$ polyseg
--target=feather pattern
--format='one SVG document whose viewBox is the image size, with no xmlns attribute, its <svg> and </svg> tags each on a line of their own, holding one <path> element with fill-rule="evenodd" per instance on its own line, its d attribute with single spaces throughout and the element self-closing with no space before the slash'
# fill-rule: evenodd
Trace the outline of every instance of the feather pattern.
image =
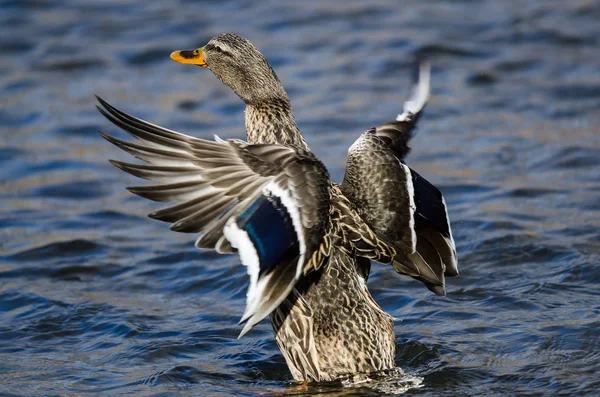
<svg viewBox="0 0 600 397">
<path fill-rule="evenodd" d="M 422 281 L 434 292 L 441 295 L 445 294 L 445 276 L 457 275 L 456 249 L 452 238 L 444 200 L 439 190 L 402 162 L 410 150 L 408 143 L 429 96 L 429 64 L 422 64 L 419 70 L 419 79 L 413 90 L 412 98 L 405 103 L 404 111 L 396 120 L 371 129 L 362 135 L 349 149 L 346 173 L 341 188 L 363 220 L 369 225 L 378 237 L 395 247 L 396 254 L 391 262 L 397 271 Z"/>
<path fill-rule="evenodd" d="M 176 204 L 149 214 L 153 218 L 172 223 L 171 230 L 189 233 L 200 233 L 195 246 L 229 253 L 237 249 L 250 276 L 247 306 L 241 321 L 246 323 L 240 337 L 278 306 L 286 298 L 305 269 L 318 268 L 328 253 L 329 240 L 324 236 L 329 225 L 330 195 L 329 175 L 322 163 L 309 151 L 271 144 L 250 145 L 240 140 L 220 140 L 210 141 L 186 136 L 144 121 L 119 110 L 98 98 L 103 107 L 100 111 L 111 121 L 137 139 L 137 144 L 102 134 L 105 139 L 151 165 L 134 164 L 112 161 L 115 166 L 136 176 L 153 181 L 158 184 L 130 187 L 131 192 L 151 200 Z M 266 220 L 268 225 L 278 224 L 280 229 L 260 227 Z"/>
<path fill-rule="evenodd" d="M 278 308 L 271 313 L 270 317 L 276 336 L 276 340 L 295 379 L 310 379 L 316 381 L 321 381 L 321 373 L 317 351 L 313 333 L 314 323 L 312 310 L 310 306 L 296 289 L 293 289 L 291 294 L 282 303 Z"/>
</svg>

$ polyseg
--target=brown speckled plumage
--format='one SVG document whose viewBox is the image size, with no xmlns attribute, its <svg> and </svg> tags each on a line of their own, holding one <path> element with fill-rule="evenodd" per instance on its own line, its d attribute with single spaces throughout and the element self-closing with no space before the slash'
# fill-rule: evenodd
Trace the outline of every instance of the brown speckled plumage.
<svg viewBox="0 0 600 397">
<path fill-rule="evenodd" d="M 118 167 L 137 176 L 163 182 L 171 177 L 185 181 L 134 189 L 134 193 L 159 201 L 177 201 L 181 204 L 156 212 L 152 217 L 174 223 L 174 230 L 203 233 L 196 243 L 198 247 L 215 249 L 223 253 L 233 252 L 236 246 L 229 245 L 223 234 L 225 224 L 250 206 L 267 184 L 273 181 L 289 189 L 297 205 L 305 239 L 307 256 L 298 277 L 294 278 L 289 258 L 284 258 L 274 271 L 281 270 L 273 290 L 282 295 L 277 307 L 269 310 L 276 339 L 294 379 L 301 381 L 328 381 L 358 374 L 367 374 L 394 368 L 395 338 L 392 318 L 381 309 L 371 296 L 366 284 L 372 261 L 391 263 L 397 271 L 422 281 L 437 294 L 444 294 L 444 276 L 456 275 L 456 255 L 447 217 L 440 214 L 446 210 L 440 193 L 401 162 L 409 150 L 407 142 L 429 94 L 428 69 L 426 84 L 422 82 L 398 119 L 375 128 L 362 135 L 349 151 L 346 177 L 340 186 L 331 182 L 325 168 L 311 152 L 295 123 L 289 99 L 274 71 L 257 49 L 243 37 L 232 34 L 222 34 L 211 40 L 202 50 L 185 54 L 203 53 L 202 65 L 209 68 L 246 103 L 245 122 L 248 144 L 240 141 L 207 141 L 190 137 L 152 125 L 120 111 L 101 100 L 105 117 L 148 145 L 132 144 L 106 136 L 112 142 L 153 166 L 141 166 L 115 162 Z M 186 175 L 201 175 L 195 182 Z M 200 188 L 201 198 L 193 195 Z"/>
<path fill-rule="evenodd" d="M 395 337 L 392 318 L 381 309 L 372 298 L 366 286 L 365 274 L 368 273 L 369 261 L 363 258 L 355 258 L 340 245 L 341 241 L 335 241 L 333 251 L 326 266 L 319 273 L 314 272 L 299 283 L 298 289 L 312 309 L 313 326 L 312 335 L 315 342 L 320 372 L 317 380 L 326 381 L 353 374 L 363 374 L 388 369 L 394 366 Z M 281 340 L 280 345 L 287 349 L 294 349 Z M 281 339 L 277 333 L 277 340 Z"/>
<path fill-rule="evenodd" d="M 291 110 L 291 106 L 287 98 L 283 99 L 278 98 L 271 101 L 257 104 L 247 104 L 245 111 L 245 126 L 248 142 L 257 144 L 262 143 L 275 143 L 288 145 L 307 150 L 309 149 L 308 145 L 297 127 Z"/>
</svg>

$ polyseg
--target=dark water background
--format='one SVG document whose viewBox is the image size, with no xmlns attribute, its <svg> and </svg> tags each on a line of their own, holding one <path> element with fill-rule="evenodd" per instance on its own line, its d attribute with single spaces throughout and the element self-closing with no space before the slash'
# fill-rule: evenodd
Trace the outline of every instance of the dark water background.
<svg viewBox="0 0 600 397">
<path fill-rule="evenodd" d="M 396 318 L 397 365 L 422 380 L 422 387 L 409 390 L 413 395 L 594 395 L 600 385 L 600 2 L 591 0 L 557 1 L 343 1 L 326 5 L 314 0 L 282 6 L 279 1 L 11 1 L 0 1 L 0 395 L 79 395 L 91 393 L 143 395 L 185 394 L 214 396 L 293 395 L 381 395 L 384 389 L 330 386 L 296 390 L 266 321 L 239 341 L 237 323 L 245 303 L 245 271 L 236 258 L 193 249 L 194 236 L 177 234 L 145 215 L 158 206 L 128 193 L 123 187 L 139 182 L 109 165 L 107 158 L 128 159 L 96 134 L 98 130 L 117 131 L 95 111 L 93 93 L 142 118 L 199 137 L 243 137 L 243 104 L 207 70 L 170 62 L 171 50 L 201 47 L 216 33 L 233 30 L 250 38 L 273 64 L 290 95 L 301 130 L 338 182 L 343 176 L 346 150 L 364 129 L 395 117 L 407 95 L 411 65 L 416 55 L 427 55 L 433 64 L 432 99 L 414 142 L 409 164 L 442 189 L 448 202 L 459 254 L 460 277 L 448 280 L 448 297 L 436 297 L 416 282 L 399 279 L 390 267 L 374 266 L 369 286 L 377 302 Z"/>
</svg>

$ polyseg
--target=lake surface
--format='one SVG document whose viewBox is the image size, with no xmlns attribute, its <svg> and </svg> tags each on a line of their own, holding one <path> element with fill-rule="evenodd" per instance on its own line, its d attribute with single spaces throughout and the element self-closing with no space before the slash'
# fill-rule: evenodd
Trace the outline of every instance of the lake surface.
<svg viewBox="0 0 600 397">
<path fill-rule="evenodd" d="M 346 1 L 324 5 L 315 0 L 282 6 L 279 1 L 0 1 L 0 395 L 202 395 L 213 396 L 300 395 L 355 396 L 395 394 L 438 396 L 483 395 L 593 395 L 600 387 L 600 21 L 599 1 L 412 1 Z M 432 99 L 421 122 L 408 163 L 442 190 L 448 203 L 459 256 L 460 277 L 447 280 L 447 297 L 437 297 L 417 282 L 398 278 L 391 267 L 375 265 L 368 285 L 376 301 L 394 317 L 397 340 L 396 364 L 408 375 L 356 387 L 329 385 L 296 388 L 274 341 L 270 325 L 264 321 L 239 341 L 237 324 L 245 304 L 246 274 L 237 257 L 194 250 L 194 236 L 169 232 L 168 226 L 145 216 L 160 207 L 124 190 L 139 181 L 109 165 L 107 159 L 129 160 L 126 154 L 102 140 L 97 131 L 121 134 L 96 112 L 94 94 L 133 114 L 169 128 L 200 137 L 243 138 L 243 103 L 207 70 L 174 63 L 168 58 L 172 50 L 201 47 L 215 34 L 227 31 L 239 32 L 257 45 L 272 63 L 290 95 L 299 126 L 336 181 L 343 179 L 346 150 L 365 129 L 394 118 L 407 98 L 412 65 L 417 56 L 425 56 L 432 62 Z"/>
</svg>

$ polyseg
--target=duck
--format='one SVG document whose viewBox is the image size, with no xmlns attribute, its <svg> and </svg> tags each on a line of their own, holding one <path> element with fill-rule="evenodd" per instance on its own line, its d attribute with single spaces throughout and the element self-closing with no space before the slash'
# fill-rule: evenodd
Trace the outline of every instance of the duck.
<svg viewBox="0 0 600 397">
<path fill-rule="evenodd" d="M 417 123 L 430 96 L 430 64 L 420 63 L 411 96 L 395 119 L 367 130 L 349 147 L 344 180 L 340 183 L 332 182 L 326 167 L 311 150 L 295 122 L 289 97 L 269 62 L 249 40 L 237 34 L 225 33 L 216 36 L 200 49 L 174 51 L 170 56 L 175 62 L 207 68 L 244 102 L 246 141 L 235 139 L 202 139 L 164 128 L 128 114 L 98 97 L 100 113 L 116 126 L 135 138 L 132 142 L 101 133 L 106 140 L 140 160 L 143 164 L 109 160 L 113 165 L 130 174 L 156 183 L 128 188 L 134 194 L 154 201 L 171 203 L 148 216 L 169 223 L 173 231 L 199 234 L 194 246 L 224 254 L 238 254 L 249 275 L 246 307 L 240 321 L 241 337 L 267 316 L 270 320 L 277 344 L 295 381 L 308 383 L 340 380 L 359 375 L 366 376 L 395 368 L 395 338 L 393 318 L 380 307 L 370 294 L 367 283 L 372 263 L 391 265 L 396 272 L 419 281 L 437 295 L 445 295 L 445 277 L 458 276 L 457 255 L 445 200 L 440 190 L 404 163 Z"/>
</svg>

